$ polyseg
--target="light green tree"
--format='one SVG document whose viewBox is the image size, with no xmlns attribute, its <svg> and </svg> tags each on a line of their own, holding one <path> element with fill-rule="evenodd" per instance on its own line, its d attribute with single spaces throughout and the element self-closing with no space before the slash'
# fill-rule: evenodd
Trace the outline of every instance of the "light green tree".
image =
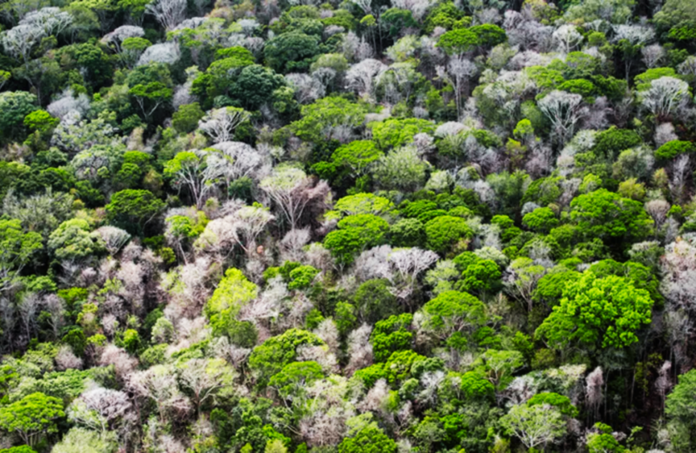
<svg viewBox="0 0 696 453">
<path fill-rule="evenodd" d="M 16 402 L 0 408 L 0 427 L 6 431 L 18 434 L 24 443 L 34 447 L 44 435 L 57 432 L 56 420 L 65 416 L 63 409 L 63 402 L 59 399 L 38 392 L 29 395 Z"/>
</svg>

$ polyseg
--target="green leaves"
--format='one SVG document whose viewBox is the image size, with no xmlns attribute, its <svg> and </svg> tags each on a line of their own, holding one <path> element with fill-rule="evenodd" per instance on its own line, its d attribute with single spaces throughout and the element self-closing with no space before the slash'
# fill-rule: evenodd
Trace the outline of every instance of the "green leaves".
<svg viewBox="0 0 696 453">
<path fill-rule="evenodd" d="M 18 434 L 27 445 L 34 446 L 45 434 L 57 432 L 57 428 L 55 420 L 65 416 L 62 402 L 57 398 L 46 396 L 45 394 L 37 392 L 29 395 L 18 401 L 1 408 L 0 409 L 0 427 L 9 432 L 14 432 Z"/>
<path fill-rule="evenodd" d="M 554 348 L 563 349 L 574 343 L 592 350 L 611 348 L 621 349 L 638 341 L 637 332 L 643 325 L 650 323 L 653 301 L 646 290 L 637 289 L 625 278 L 612 275 L 599 279 L 593 272 L 587 271 L 578 281 L 568 284 L 559 305 L 553 308 L 553 312 L 536 331 L 536 335 L 547 339 Z"/>
</svg>

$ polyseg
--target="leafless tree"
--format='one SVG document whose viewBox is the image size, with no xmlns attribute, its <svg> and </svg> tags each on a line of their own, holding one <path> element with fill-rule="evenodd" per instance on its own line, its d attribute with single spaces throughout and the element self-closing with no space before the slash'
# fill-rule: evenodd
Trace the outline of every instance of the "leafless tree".
<svg viewBox="0 0 696 453">
<path fill-rule="evenodd" d="M 604 380 L 602 368 L 598 367 L 586 377 L 586 399 L 590 412 L 588 412 L 588 417 L 593 418 L 597 418 L 600 406 L 603 400 L 603 394 Z"/>
<path fill-rule="evenodd" d="M 168 31 L 172 30 L 181 22 L 185 19 L 187 5 L 186 0 L 157 0 L 147 5 L 146 10 L 149 14 L 153 15 L 160 24 Z"/>
<path fill-rule="evenodd" d="M 688 83 L 673 77 L 663 77 L 652 81 L 649 89 L 641 93 L 641 101 L 644 108 L 657 117 L 658 120 L 663 120 L 669 118 L 671 114 L 687 105 L 690 98 Z"/>
<path fill-rule="evenodd" d="M 270 196 L 289 223 L 291 228 L 297 228 L 307 207 L 315 204 L 320 209 L 325 208 L 326 202 L 329 195 L 329 185 L 324 181 L 314 182 L 313 178 L 307 176 L 303 170 L 290 166 L 279 166 L 274 169 L 272 174 L 261 181 L 260 188 Z"/>
<path fill-rule="evenodd" d="M 241 109 L 229 107 L 211 110 L 204 118 L 199 121 L 199 128 L 213 139 L 216 144 L 231 141 L 233 137 L 234 130 L 240 125 L 249 119 L 249 113 Z"/>
<path fill-rule="evenodd" d="M 577 123 L 587 115 L 588 111 L 583 104 L 581 95 L 555 90 L 547 95 L 538 102 L 539 107 L 552 124 L 552 133 L 556 140 L 563 145 L 573 137 Z"/>
<path fill-rule="evenodd" d="M 199 412 L 201 407 L 208 399 L 214 398 L 217 393 L 226 385 L 230 384 L 234 376 L 234 370 L 221 359 L 192 359 L 182 364 L 179 377 L 183 386 L 191 391 L 193 395 L 193 403 Z"/>
</svg>

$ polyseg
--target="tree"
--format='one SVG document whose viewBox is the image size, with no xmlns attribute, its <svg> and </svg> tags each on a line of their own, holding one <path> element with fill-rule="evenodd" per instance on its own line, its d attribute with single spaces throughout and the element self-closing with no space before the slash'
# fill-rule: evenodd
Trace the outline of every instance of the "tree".
<svg viewBox="0 0 696 453">
<path fill-rule="evenodd" d="M 290 31 L 274 37 L 268 40 L 264 49 L 264 54 L 268 65 L 277 72 L 283 73 L 304 71 L 310 67 L 312 58 L 319 53 L 319 39 L 315 36 L 305 34 L 299 31 Z"/>
<path fill-rule="evenodd" d="M 62 400 L 37 392 L 24 397 L 20 400 L 0 408 L 0 427 L 9 432 L 17 433 L 26 444 L 33 446 L 39 442 L 44 435 L 57 432 L 56 420 L 65 416 Z"/>
<path fill-rule="evenodd" d="M 372 167 L 372 175 L 378 185 L 388 190 L 415 190 L 423 186 L 426 176 L 426 171 L 429 167 L 428 163 L 420 158 L 415 147 L 410 146 L 395 150 L 377 160 Z"/>
<path fill-rule="evenodd" d="M 480 326 L 484 324 L 486 319 L 485 306 L 479 299 L 467 293 L 451 290 L 442 292 L 425 304 L 422 310 L 424 315 L 422 326 L 426 332 L 437 340 L 443 340 L 457 333 L 462 334 L 470 334 Z"/>
<path fill-rule="evenodd" d="M 530 449 L 550 443 L 566 434 L 566 423 L 561 414 L 556 408 L 550 405 L 544 404 L 542 405 L 516 405 L 512 407 L 506 415 L 501 418 L 500 422 L 502 426 L 506 428 L 509 433 L 518 437 L 525 446 Z"/>
<path fill-rule="evenodd" d="M 197 208 L 201 210 L 208 194 L 214 188 L 206 176 L 207 160 L 206 162 L 207 154 L 204 152 L 183 151 L 176 154 L 173 159 L 166 162 L 164 168 L 164 176 L 171 179 L 175 188 L 186 187 Z"/>
<path fill-rule="evenodd" d="M 160 214 L 165 204 L 149 191 L 145 190 L 136 190 L 128 189 L 115 193 L 112 197 L 110 203 L 105 206 L 108 218 L 128 231 L 133 234 L 142 234 L 146 226 Z"/>
<path fill-rule="evenodd" d="M 652 81 L 648 90 L 640 93 L 641 104 L 652 114 L 655 115 L 658 121 L 665 121 L 676 111 L 686 106 L 690 98 L 688 83 L 673 77 L 663 77 Z"/>
<path fill-rule="evenodd" d="M 305 387 L 310 386 L 314 381 L 325 377 L 321 367 L 317 362 L 311 361 L 304 362 L 292 362 L 287 365 L 278 373 L 272 376 L 269 382 L 269 386 L 275 389 L 283 399 L 294 400 L 303 396 Z"/>
<path fill-rule="evenodd" d="M 149 4 L 145 8 L 148 13 L 154 16 L 157 21 L 164 27 L 166 31 L 170 31 L 176 27 L 181 22 L 185 19 L 186 11 L 186 0 L 157 0 Z"/>
<path fill-rule="evenodd" d="M 645 324 L 649 324 L 651 319 L 651 310 L 654 302 L 646 290 L 638 289 L 626 278 L 612 275 L 600 279 L 592 271 L 586 271 L 580 279 L 567 285 L 559 305 L 555 306 L 551 314 L 537 330 L 537 335 L 547 339 L 554 348 L 562 349 L 572 344 L 577 344 L 594 351 L 607 348 L 621 349 L 638 341 L 637 331 Z"/>
<path fill-rule="evenodd" d="M 583 105 L 583 99 L 581 95 L 554 90 L 537 102 L 539 108 L 552 124 L 552 135 L 562 146 L 575 135 L 575 125 L 589 114 L 589 110 Z"/>
<path fill-rule="evenodd" d="M 62 223 L 49 237 L 48 246 L 58 259 L 71 261 L 74 260 L 84 260 L 91 257 L 95 257 L 100 253 L 106 250 L 105 245 L 99 233 L 95 232 L 90 232 L 91 228 L 88 222 L 82 219 L 72 219 Z"/>
<path fill-rule="evenodd" d="M 340 264 L 351 264 L 357 254 L 370 247 L 380 245 L 385 241 L 386 235 L 389 230 L 389 225 L 385 220 L 372 214 L 358 214 L 349 216 L 338 222 L 338 229 L 329 233 L 324 240 L 324 245 L 332 254 Z"/>
<path fill-rule="evenodd" d="M 193 395 L 193 402 L 199 412 L 201 407 L 207 400 L 212 399 L 227 386 L 232 384 L 235 374 L 234 369 L 223 359 L 217 358 L 215 359 L 191 359 L 181 365 L 179 376 L 183 387 L 189 389 Z"/>
<path fill-rule="evenodd" d="M 617 194 L 604 189 L 600 189 L 577 197 L 571 202 L 571 219 L 578 227 L 582 235 L 589 239 L 596 238 L 606 241 L 617 241 L 617 245 L 621 245 L 641 239 L 647 236 L 653 223 L 639 202 L 621 197 Z"/>
<path fill-rule="evenodd" d="M 201 109 L 199 103 L 195 102 L 190 104 L 181 105 L 176 113 L 175 112 L 172 118 L 172 126 L 178 131 L 184 133 L 189 133 L 194 131 L 198 126 L 199 121 L 206 115 Z"/>
<path fill-rule="evenodd" d="M 21 138 L 24 128 L 24 118 L 32 112 L 38 109 L 36 96 L 27 92 L 19 91 L 11 92 L 5 91 L 0 94 L 0 127 L 2 131 L 2 138 L 6 141 L 14 139 Z"/>
<path fill-rule="evenodd" d="M 353 418 L 347 421 L 349 428 L 348 434 L 338 446 L 338 453 L 395 453 L 397 450 L 397 444 L 385 434 L 372 419 L 372 413 L 366 413 Z"/>
<path fill-rule="evenodd" d="M 316 183 L 299 168 L 289 165 L 280 165 L 275 167 L 271 175 L 261 181 L 259 185 L 273 200 L 293 229 L 298 227 L 306 208 L 314 204 L 322 204 L 328 194 L 328 185 L 323 180 Z"/>
<path fill-rule="evenodd" d="M 680 451 L 687 451 L 696 444 L 696 437 L 694 433 L 694 426 L 696 423 L 696 403 L 693 398 L 693 395 L 696 390 L 696 370 L 692 370 L 679 376 L 679 381 L 667 398 L 665 402 L 665 413 L 668 419 L 668 425 L 672 433 L 671 440 Z"/>
<path fill-rule="evenodd" d="M 227 142 L 233 139 L 235 130 L 244 123 L 249 120 L 249 113 L 240 108 L 228 107 L 216 109 L 211 111 L 199 121 L 199 128 L 213 139 L 214 143 L 218 144 L 222 142 Z"/>
<path fill-rule="evenodd" d="M 352 103 L 344 98 L 336 96 L 327 96 L 312 104 L 303 106 L 301 110 L 301 119 L 292 123 L 289 127 L 293 133 L 303 140 L 312 142 L 316 144 L 333 139 L 348 142 L 353 135 L 353 130 L 363 124 L 368 108 L 365 104 Z"/>
<path fill-rule="evenodd" d="M 281 371 L 287 365 L 295 361 L 297 354 L 297 348 L 304 345 L 311 346 L 323 346 L 324 342 L 315 335 L 306 331 L 293 328 L 285 331 L 283 334 L 268 339 L 262 344 L 254 348 L 249 358 L 249 366 L 260 388 L 266 387 L 271 377 Z"/>
<path fill-rule="evenodd" d="M 437 46 L 442 48 L 448 55 L 459 55 L 472 50 L 479 44 L 479 38 L 475 32 L 468 28 L 458 28 L 442 34 L 438 41 Z"/>
<path fill-rule="evenodd" d="M 53 447 L 52 453 L 112 453 L 117 446 L 116 434 L 109 431 L 100 433 L 82 428 L 76 427 L 71 429 L 65 435 L 60 442 Z"/>
<path fill-rule="evenodd" d="M 242 272 L 234 268 L 229 268 L 215 290 L 212 296 L 207 302 L 204 308 L 204 313 L 209 319 L 214 332 L 218 334 L 225 334 L 229 333 L 230 325 L 239 312 L 241 308 L 256 298 L 258 294 L 256 285 L 249 281 L 247 279 Z"/>
<path fill-rule="evenodd" d="M 442 254 L 446 254 L 453 250 L 465 248 L 466 243 L 472 236 L 472 231 L 463 218 L 446 215 L 433 218 L 425 224 L 426 242 L 427 247 Z"/>
<path fill-rule="evenodd" d="M 25 266 L 30 263 L 35 254 L 43 249 L 42 238 L 40 234 L 36 232 L 25 232 L 20 221 L 16 219 L 0 219 L 0 291 L 6 291 L 16 284 L 16 277 L 18 277 Z"/>
</svg>

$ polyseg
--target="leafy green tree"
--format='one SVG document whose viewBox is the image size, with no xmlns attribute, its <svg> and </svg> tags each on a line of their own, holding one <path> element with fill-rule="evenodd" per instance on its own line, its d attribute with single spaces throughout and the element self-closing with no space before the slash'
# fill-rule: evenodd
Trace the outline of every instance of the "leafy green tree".
<svg viewBox="0 0 696 453">
<path fill-rule="evenodd" d="M 282 398 L 296 398 L 301 396 L 305 387 L 310 385 L 315 381 L 324 377 L 324 374 L 321 367 L 317 362 L 311 361 L 293 362 L 283 367 L 280 372 L 272 376 L 269 382 L 269 386 L 276 389 Z"/>
<path fill-rule="evenodd" d="M 471 50 L 480 44 L 479 37 L 475 32 L 468 28 L 458 28 L 442 34 L 439 39 L 436 46 L 441 48 L 449 55 L 455 55 L 462 54 Z"/>
<path fill-rule="evenodd" d="M 485 305 L 477 298 L 467 293 L 452 290 L 442 292 L 425 304 L 422 309 L 424 316 L 422 326 L 438 341 L 446 339 L 456 334 L 470 334 L 477 328 L 485 323 L 486 318 L 485 311 Z"/>
<path fill-rule="evenodd" d="M 62 223 L 50 236 L 48 242 L 48 247 L 55 255 L 60 260 L 75 261 L 87 259 L 91 257 L 96 257 L 101 253 L 106 251 L 105 244 L 99 233 L 90 231 L 91 227 L 87 221 L 83 219 L 71 219 Z"/>
<path fill-rule="evenodd" d="M 0 408 L 0 427 L 6 431 L 18 434 L 25 444 L 32 446 L 36 445 L 44 435 L 57 432 L 56 420 L 65 416 L 62 400 L 38 392 L 28 395 L 20 400 Z"/>
<path fill-rule="evenodd" d="M 413 337 L 410 327 L 413 321 L 413 317 L 410 313 L 405 313 L 400 315 L 393 315 L 384 320 L 376 322 L 370 338 L 373 349 L 373 354 L 376 362 L 381 362 L 386 361 L 394 351 L 411 349 Z"/>
<path fill-rule="evenodd" d="M 653 223 L 639 202 L 621 197 L 617 194 L 604 189 L 600 189 L 577 197 L 571 202 L 571 219 L 578 227 L 582 235 L 589 239 L 598 238 L 604 241 L 615 241 L 622 245 L 645 238 L 649 233 Z"/>
<path fill-rule="evenodd" d="M 447 254 L 455 250 L 460 250 L 466 247 L 468 241 L 474 234 L 463 218 L 445 215 L 434 218 L 425 224 L 426 244 L 428 248 L 442 254 Z"/>
<path fill-rule="evenodd" d="M 679 376 L 678 383 L 667 397 L 665 403 L 665 413 L 667 417 L 670 430 L 674 435 L 670 436 L 671 440 L 680 451 L 690 451 L 696 443 L 696 432 L 694 428 L 696 425 L 696 402 L 693 397 L 696 387 L 696 370 L 692 370 Z"/>
<path fill-rule="evenodd" d="M 347 424 L 349 428 L 348 434 L 338 446 L 338 453 L 395 453 L 397 450 L 397 444 L 383 432 L 379 427 L 376 422 L 372 421 L 372 413 L 366 413 L 348 420 Z"/>
<path fill-rule="evenodd" d="M 313 57 L 320 53 L 320 40 L 315 36 L 305 34 L 301 32 L 292 31 L 274 37 L 268 40 L 264 49 L 264 54 L 268 65 L 273 69 L 278 72 L 284 73 L 296 71 L 305 71 L 310 67 Z"/>
<path fill-rule="evenodd" d="M 562 414 L 572 418 L 577 417 L 579 413 L 578 409 L 574 406 L 568 397 L 554 392 L 543 392 L 535 395 L 526 402 L 528 406 L 548 404 L 557 408 Z"/>
<path fill-rule="evenodd" d="M 182 133 L 189 133 L 195 130 L 198 126 L 198 121 L 205 116 L 205 112 L 201 109 L 199 103 L 195 102 L 193 103 L 180 106 L 177 112 L 172 116 L 172 126 L 178 131 Z"/>
<path fill-rule="evenodd" d="M 373 139 L 381 149 L 386 150 L 393 148 L 397 148 L 413 142 L 413 137 L 419 133 L 433 133 L 435 129 L 434 123 L 425 119 L 411 118 L 407 118 L 401 119 L 394 118 L 383 121 L 370 124 L 372 131 Z"/>
<path fill-rule="evenodd" d="M 149 190 L 136 190 L 128 189 L 116 193 L 112 196 L 111 201 L 105 208 L 109 220 L 122 227 L 126 230 L 133 234 L 142 234 L 146 226 L 156 218 L 161 212 L 165 206 L 164 202 L 155 197 Z"/>
<path fill-rule="evenodd" d="M 354 304 L 357 310 L 358 317 L 361 321 L 373 324 L 382 319 L 387 318 L 398 313 L 399 309 L 396 298 L 389 289 L 387 280 L 381 279 L 373 279 L 367 281 L 360 285 L 356 291 L 354 297 Z"/>
<path fill-rule="evenodd" d="M 555 306 L 552 313 L 537 330 L 536 334 L 540 337 L 546 338 L 552 346 L 561 349 L 574 343 L 594 350 L 609 348 L 621 349 L 638 341 L 636 333 L 643 325 L 650 323 L 653 301 L 646 290 L 638 289 L 626 278 L 611 275 L 600 279 L 591 271 L 584 273 L 580 279 L 567 285 L 559 305 Z"/>
<path fill-rule="evenodd" d="M 291 328 L 280 335 L 269 338 L 262 344 L 254 348 L 249 358 L 249 367 L 256 379 L 257 384 L 262 388 L 267 386 L 270 379 L 287 365 L 295 361 L 297 353 L 297 348 L 304 345 L 313 346 L 323 346 L 324 342 L 317 336 L 307 331 Z"/>
<path fill-rule="evenodd" d="M 0 219 L 0 290 L 6 290 L 16 282 L 16 278 L 36 254 L 43 249 L 42 237 L 39 233 L 33 232 L 24 232 L 20 221 L 16 219 Z"/>
<path fill-rule="evenodd" d="M 499 267 L 494 261 L 486 259 L 487 260 L 480 260 L 468 266 L 462 273 L 462 279 L 460 283 L 461 288 L 466 291 L 482 294 L 491 294 L 496 292 L 502 285 L 502 274 Z"/>
<path fill-rule="evenodd" d="M 331 140 L 338 129 L 344 127 L 351 129 L 359 127 L 364 121 L 365 115 L 369 110 L 367 105 L 353 103 L 346 99 L 338 96 L 328 96 L 301 108 L 301 119 L 292 123 L 289 127 L 293 133 L 303 140 L 318 144 L 325 140 Z"/>
<path fill-rule="evenodd" d="M 365 174 L 370 165 L 379 159 L 384 155 L 377 147 L 374 141 L 370 140 L 357 140 L 336 149 L 332 155 L 332 161 L 337 168 L 341 168 L 349 174 L 353 179 L 357 179 Z"/>
<path fill-rule="evenodd" d="M 668 161 L 680 155 L 694 153 L 696 148 L 691 141 L 672 140 L 659 147 L 655 152 L 655 157 L 664 161 Z"/>
<path fill-rule="evenodd" d="M 215 334 L 220 335 L 229 334 L 231 328 L 236 327 L 234 320 L 240 309 L 257 297 L 258 293 L 258 289 L 256 285 L 248 280 L 240 270 L 233 268 L 229 268 L 215 290 L 212 296 L 207 302 L 204 308 L 205 315 L 210 319 L 210 323 Z"/>
<path fill-rule="evenodd" d="M 388 223 L 383 219 L 372 214 L 358 214 L 347 216 L 338 223 L 338 229 L 329 233 L 324 240 L 324 245 L 337 260 L 341 264 L 351 264 L 358 253 L 367 248 L 379 245 L 385 242 L 389 227 Z"/>
<path fill-rule="evenodd" d="M 391 226 L 390 230 L 391 244 L 400 247 L 415 247 L 424 244 L 426 239 L 425 226 L 419 219 L 401 219 Z"/>
<path fill-rule="evenodd" d="M 549 207 L 540 207 L 525 215 L 522 220 L 524 225 L 535 232 L 543 234 L 548 234 L 549 231 L 557 226 L 559 222 L 554 212 Z"/>
<path fill-rule="evenodd" d="M 229 89 L 229 96 L 235 100 L 235 104 L 247 110 L 252 111 L 258 110 L 262 105 L 270 102 L 273 98 L 274 92 L 285 85 L 284 78 L 269 68 L 256 64 L 243 67 Z"/>
<path fill-rule="evenodd" d="M 24 129 L 24 118 L 38 108 L 36 96 L 27 92 L 21 91 L 5 91 L 0 94 L 0 127 L 2 140 L 6 142 L 16 139 L 23 139 Z"/>
</svg>

